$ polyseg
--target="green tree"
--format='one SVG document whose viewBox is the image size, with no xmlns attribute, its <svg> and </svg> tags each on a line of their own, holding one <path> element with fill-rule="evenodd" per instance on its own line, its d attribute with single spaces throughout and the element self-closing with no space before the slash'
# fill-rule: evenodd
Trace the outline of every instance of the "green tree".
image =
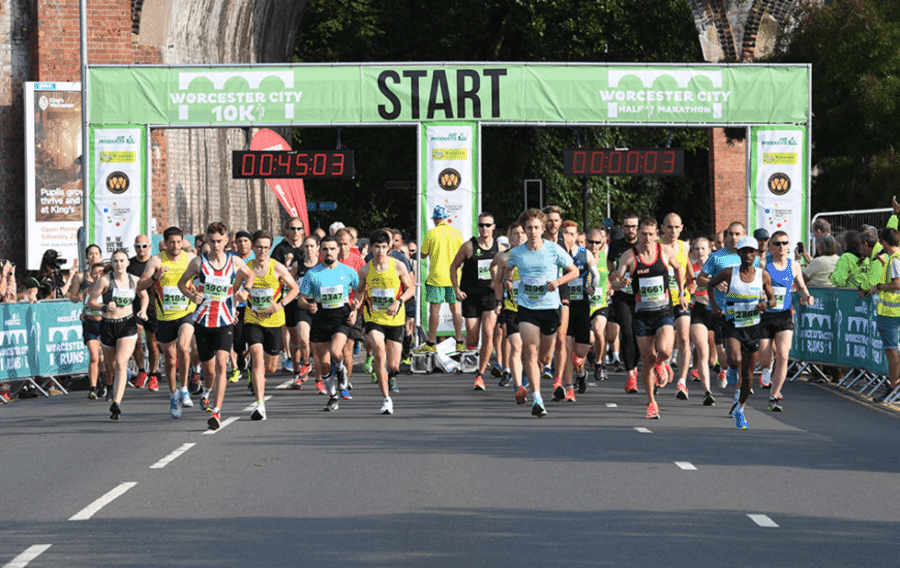
<svg viewBox="0 0 900 568">
<path fill-rule="evenodd" d="M 812 108 L 814 116 L 812 128 L 812 161 L 816 172 L 812 179 L 812 211 L 886 207 L 900 188 L 900 161 L 895 146 L 900 139 L 894 129 L 900 117 L 900 4 L 875 0 L 843 0 L 820 6 L 807 4 L 800 14 L 797 27 L 782 38 L 782 48 L 774 57 L 775 61 L 812 63 Z"/>
</svg>

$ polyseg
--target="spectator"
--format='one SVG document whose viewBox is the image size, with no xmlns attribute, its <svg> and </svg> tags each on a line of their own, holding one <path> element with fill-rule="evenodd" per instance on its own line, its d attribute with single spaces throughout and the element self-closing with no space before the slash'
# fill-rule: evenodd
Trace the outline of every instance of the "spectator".
<svg viewBox="0 0 900 568">
<path fill-rule="evenodd" d="M 807 286 L 812 287 L 820 287 L 829 288 L 834 287 L 830 280 L 832 274 L 839 259 L 837 252 L 837 247 L 834 239 L 831 234 L 826 233 L 819 236 L 816 240 L 816 249 L 818 256 L 813 258 L 803 273 Z"/>
<path fill-rule="evenodd" d="M 867 258 L 860 252 L 860 236 L 858 232 L 852 230 L 844 233 L 844 237 L 843 248 L 845 252 L 841 255 L 830 278 L 831 283 L 836 287 L 845 288 L 858 288 L 864 279 L 864 274 L 867 269 Z"/>
<path fill-rule="evenodd" d="M 881 242 L 886 258 L 884 281 L 875 285 L 870 289 L 870 293 L 879 295 L 880 300 L 877 304 L 876 326 L 883 343 L 889 370 L 888 376 L 889 380 L 888 393 L 874 399 L 875 402 L 884 402 L 900 385 L 900 357 L 897 346 L 900 341 L 900 253 L 900 234 L 896 229 L 886 228 L 881 233 Z"/>
<path fill-rule="evenodd" d="M 15 266 L 11 261 L 4 259 L 0 259 L 0 303 L 16 303 L 16 298 Z"/>
<path fill-rule="evenodd" d="M 37 301 L 67 297 L 73 279 L 78 270 L 78 259 L 73 259 L 72 267 L 67 276 L 62 275 L 61 268 L 65 261 L 59 258 L 56 249 L 48 249 L 43 255 L 39 269 L 36 275 L 26 280 L 26 288 L 30 290 L 37 289 L 32 293 Z"/>
</svg>

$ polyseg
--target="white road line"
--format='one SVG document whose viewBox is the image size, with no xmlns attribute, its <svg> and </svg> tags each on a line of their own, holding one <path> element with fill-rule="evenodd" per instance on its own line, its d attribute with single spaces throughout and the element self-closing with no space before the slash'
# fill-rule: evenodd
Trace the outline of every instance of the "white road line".
<svg viewBox="0 0 900 568">
<path fill-rule="evenodd" d="M 674 462 L 676 466 L 683 470 L 696 471 L 697 469 L 696 467 L 689 462 L 683 462 L 677 461 L 675 462 Z"/>
<path fill-rule="evenodd" d="M 232 417 L 225 420 L 220 424 L 220 428 L 217 430 L 212 430 L 208 429 L 201 434 L 205 435 L 210 435 L 214 434 L 227 426 L 235 421 L 239 419 L 239 417 Z"/>
<path fill-rule="evenodd" d="M 294 382 L 292 378 L 289 380 L 276 386 L 275 389 L 285 389 L 287 388 Z"/>
<path fill-rule="evenodd" d="M 758 526 L 768 528 L 777 528 L 779 527 L 771 518 L 766 515 L 760 514 L 748 514 L 747 516 L 757 524 Z"/>
<path fill-rule="evenodd" d="M 254 402 L 254 403 L 247 407 L 242 410 L 242 412 L 251 412 L 256 408 L 257 402 Z M 271 399 L 273 395 L 268 395 L 264 397 L 263 402 L 265 402 Z"/>
<path fill-rule="evenodd" d="M 102 508 L 117 498 L 136 485 L 138 482 L 126 482 L 121 484 L 103 496 L 92 503 L 87 507 L 69 519 L 71 521 L 85 520 L 89 519 Z"/>
<path fill-rule="evenodd" d="M 161 469 L 195 445 L 195 443 L 185 443 L 179 448 L 168 455 L 154 464 L 150 466 L 150 469 Z"/>
<path fill-rule="evenodd" d="M 616 408 L 617 406 L 617 404 L 615 403 L 606 403 L 606 407 L 611 408 Z"/>
<path fill-rule="evenodd" d="M 652 433 L 650 430 L 644 427 L 636 427 L 635 430 L 640 433 L 644 433 L 647 434 Z"/>
<path fill-rule="evenodd" d="M 41 544 L 39 545 L 33 545 L 27 549 L 8 563 L 3 566 L 3 568 L 24 568 L 31 561 L 48 549 L 53 545 L 49 544 Z"/>
</svg>

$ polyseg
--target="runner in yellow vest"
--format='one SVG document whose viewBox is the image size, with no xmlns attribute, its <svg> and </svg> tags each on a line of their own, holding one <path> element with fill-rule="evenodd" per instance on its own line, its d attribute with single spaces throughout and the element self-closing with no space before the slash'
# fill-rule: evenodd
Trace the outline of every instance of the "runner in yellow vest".
<svg viewBox="0 0 900 568">
<path fill-rule="evenodd" d="M 517 314 L 518 308 L 517 302 L 520 276 L 518 268 L 514 268 L 510 276 L 506 279 L 509 250 L 518 246 L 525 241 L 525 234 L 522 225 L 516 221 L 507 229 L 507 237 L 509 241 L 509 248 L 495 256 L 492 265 L 495 274 L 493 285 L 495 296 L 503 301 L 498 321 L 504 333 L 504 337 L 497 351 L 504 350 L 504 360 L 508 366 L 504 371 L 499 383 L 500 387 L 507 387 L 512 380 L 515 388 L 515 397 L 518 404 L 524 404 L 527 399 L 527 393 L 522 381 L 523 364 L 521 359 L 522 341 L 519 331 Z"/>
<path fill-rule="evenodd" d="M 686 384 L 690 360 L 690 308 L 682 309 L 678 295 L 678 284 L 675 280 L 675 273 L 673 267 L 668 267 L 669 276 L 670 294 L 672 299 L 675 331 L 674 349 L 678 351 L 676 359 L 678 368 L 678 376 L 676 390 L 676 398 L 683 400 L 688 400 L 688 390 Z M 692 266 L 689 257 L 689 247 L 687 243 L 679 238 L 683 228 L 683 223 L 679 215 L 675 213 L 669 213 L 663 221 L 663 234 L 660 241 L 667 256 L 676 260 L 681 267 L 684 280 L 681 284 L 686 301 L 690 303 L 694 277 Z"/>
</svg>

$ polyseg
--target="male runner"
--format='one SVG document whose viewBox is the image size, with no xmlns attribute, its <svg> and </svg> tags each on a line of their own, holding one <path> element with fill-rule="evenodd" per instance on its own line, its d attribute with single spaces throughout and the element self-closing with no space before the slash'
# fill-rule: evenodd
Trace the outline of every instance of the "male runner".
<svg viewBox="0 0 900 568">
<path fill-rule="evenodd" d="M 303 258 L 302 243 L 306 235 L 303 221 L 298 217 L 293 217 L 284 223 L 285 237 L 272 251 L 271 258 L 282 264 L 290 271 L 294 263 L 299 261 Z M 293 372 L 295 384 L 299 379 L 301 384 L 305 378 L 305 374 L 301 373 L 303 365 L 300 356 L 300 343 L 298 326 L 299 322 L 298 305 L 296 299 L 286 305 L 284 313 L 288 344 L 288 356 L 284 366 L 286 370 Z"/>
<path fill-rule="evenodd" d="M 575 279 L 578 273 L 572 259 L 564 249 L 557 244 L 543 238 L 546 215 L 538 209 L 529 209 L 520 216 L 519 221 L 523 225 L 527 241 L 510 251 L 505 276 L 509 280 L 513 275 L 513 270 L 517 268 L 520 277 L 518 291 L 518 322 L 523 344 L 523 363 L 533 394 L 532 416 L 542 417 L 547 414 L 540 392 L 540 362 L 549 360 L 560 323 L 560 310 L 559 287 Z M 565 275 L 558 276 L 560 267 L 565 269 Z"/>
<path fill-rule="evenodd" d="M 609 314 L 609 272 L 605 247 L 608 242 L 608 232 L 605 227 L 601 226 L 589 229 L 586 234 L 586 242 L 587 248 L 595 258 L 599 280 L 590 297 L 590 316 L 591 326 L 594 336 L 594 380 L 599 381 L 606 380 L 605 362 L 606 346 L 606 330 Z M 586 391 L 578 391 L 582 393 Z"/>
<path fill-rule="evenodd" d="M 630 272 L 626 270 L 624 274 L 629 278 L 629 284 L 615 283 L 612 287 L 615 291 L 612 297 L 612 310 L 621 333 L 620 346 L 622 361 L 626 373 L 625 392 L 630 393 L 637 393 L 637 366 L 639 358 L 638 346 L 633 329 L 632 322 L 635 305 L 634 295 L 630 282 Z M 610 274 L 615 273 L 620 264 L 620 259 L 623 254 L 634 247 L 639 242 L 637 237 L 639 217 L 635 212 L 627 212 L 622 219 L 622 225 L 623 237 L 610 242 L 607 258 Z"/>
<path fill-rule="evenodd" d="M 353 359 L 355 354 L 359 352 L 359 344 L 364 340 L 363 317 L 359 310 L 353 323 L 349 328 L 348 340 L 344 346 L 343 360 L 346 371 L 342 384 L 340 395 L 342 399 L 348 400 L 353 399 L 349 391 L 353 388 L 350 379 L 354 364 Z M 365 265 L 365 261 L 355 246 L 356 239 L 353 235 L 354 228 L 350 227 L 342 227 L 336 231 L 335 236 L 339 246 L 339 254 L 338 259 L 340 263 L 353 269 L 358 275 L 361 268 Z M 351 288 L 348 301 L 352 306 L 354 302 L 354 290 Z"/>
<path fill-rule="evenodd" d="M 137 286 L 138 291 L 152 287 L 156 303 L 157 325 L 155 336 L 163 354 L 165 370 L 170 392 L 170 413 L 173 418 L 180 418 L 183 407 L 192 407 L 193 403 L 188 392 L 188 374 L 191 355 L 190 349 L 193 336 L 193 324 L 192 315 L 196 307 L 179 289 L 178 282 L 194 255 L 183 251 L 183 233 L 179 227 L 169 227 L 164 231 L 163 250 L 157 255 L 153 255 L 148 262 Z M 181 379 L 181 387 L 177 387 L 179 375 Z"/>
<path fill-rule="evenodd" d="M 234 343 L 233 334 L 235 319 L 235 290 L 240 291 L 238 296 L 245 301 L 248 293 L 242 288 L 245 281 L 253 281 L 255 275 L 238 256 L 224 250 L 228 240 L 226 226 L 219 221 L 208 225 L 205 242 L 209 247 L 209 253 L 203 253 L 191 260 L 178 282 L 178 288 L 198 306 L 193 315 L 194 333 L 197 340 L 198 356 L 202 365 L 205 382 L 201 397 L 201 409 L 212 412 L 207 427 L 216 431 L 221 425 L 220 411 L 223 405 L 227 382 L 226 365 Z M 192 288 L 188 285 L 194 277 L 198 277 L 198 288 Z M 209 393 L 214 388 L 214 403 L 210 406 Z"/>
<path fill-rule="evenodd" d="M 691 338 L 694 348 L 694 380 L 699 380 L 705 391 L 703 403 L 704 406 L 712 406 L 716 403 L 711 392 L 710 377 L 710 351 L 715 349 L 715 341 L 710 339 L 713 323 L 712 313 L 709 308 L 708 292 L 704 286 L 694 289 L 693 302 L 691 306 L 690 329 Z M 695 274 L 699 274 L 710 253 L 710 240 L 704 236 L 699 236 L 693 240 L 691 250 L 697 262 L 691 265 Z"/>
<path fill-rule="evenodd" d="M 338 408 L 338 389 L 335 384 L 335 374 L 341 390 L 346 390 L 347 372 L 344 362 L 344 349 L 348 336 L 357 316 L 357 310 L 351 308 L 349 301 L 349 293 L 359 285 L 359 277 L 356 271 L 338 261 L 339 245 L 334 237 L 324 237 L 320 243 L 321 263 L 307 272 L 300 285 L 300 294 L 310 306 L 309 310 L 312 315 L 310 338 L 313 348 L 316 368 L 322 373 L 322 379 L 329 395 L 329 400 L 323 410 L 335 412 Z"/>
<path fill-rule="evenodd" d="M 515 398 L 518 404 L 524 404 L 527 399 L 527 392 L 523 385 L 522 372 L 522 342 L 518 324 L 518 309 L 519 273 L 517 267 L 508 273 L 507 268 L 510 251 L 525 241 L 525 233 L 520 224 L 516 221 L 507 229 L 507 235 L 511 249 L 497 254 L 494 259 L 492 267 L 495 275 L 493 287 L 495 296 L 502 305 L 502 309 L 499 316 L 500 326 L 505 333 L 505 341 L 500 342 L 504 351 L 504 359 L 508 364 L 498 385 L 505 388 L 512 379 L 515 387 Z"/>
<path fill-rule="evenodd" d="M 457 298 L 462 301 L 462 315 L 465 321 L 466 331 L 466 349 L 475 350 L 481 338 L 479 361 L 473 389 L 485 391 L 483 376 L 489 364 L 493 348 L 493 338 L 497 315 L 495 311 L 497 303 L 491 284 L 493 278 L 491 267 L 493 260 L 497 253 L 507 249 L 497 243 L 493 236 L 494 220 L 492 213 L 482 212 L 478 217 L 478 237 L 473 237 L 461 246 L 450 266 L 450 278 Z M 462 280 L 457 277 L 461 266 Z"/>
<path fill-rule="evenodd" d="M 359 271 L 359 283 L 355 293 L 355 309 L 365 305 L 364 311 L 366 335 L 373 348 L 374 360 L 374 369 L 383 398 L 383 405 L 380 412 L 385 415 L 393 414 L 393 403 L 390 396 L 389 379 L 399 373 L 399 369 L 402 341 L 405 325 L 405 315 L 404 302 L 413 296 L 415 289 L 411 275 L 403 262 L 388 255 L 392 245 L 389 234 L 382 229 L 370 235 L 373 258 Z"/>
<path fill-rule="evenodd" d="M 243 335 L 243 325 L 246 306 L 246 300 L 239 296 L 235 298 L 236 302 L 233 333 L 234 339 L 231 355 L 232 367 L 232 372 L 229 378 L 229 382 L 239 382 L 242 372 L 247 370 L 247 345 Z M 254 258 L 252 247 L 252 236 L 248 231 L 240 230 L 234 233 L 234 254 L 245 263 Z M 250 392 L 252 393 L 252 385 L 247 377 Z"/>
<path fill-rule="evenodd" d="M 291 385 L 291 389 L 300 390 L 312 367 L 312 353 L 310 339 L 310 331 L 312 322 L 311 307 L 302 297 L 298 297 L 297 303 L 298 307 L 297 318 L 299 322 L 298 327 L 300 362 L 299 375 Z M 319 263 L 319 246 L 318 237 L 311 235 L 305 238 L 301 246 L 304 255 L 294 265 L 294 270 L 292 274 L 299 283 L 308 271 Z M 316 384 L 317 394 L 327 394 L 319 376 L 320 374 L 317 368 L 316 373 Z"/>
<path fill-rule="evenodd" d="M 544 367 L 542 379 L 554 381 L 553 386 L 554 391 L 561 383 L 567 356 L 566 345 L 566 335 L 568 330 L 570 293 L 567 285 L 561 285 L 558 291 L 561 303 L 560 312 L 560 324 L 557 334 L 554 349 L 541 363 Z M 568 252 L 574 244 L 574 240 L 567 244 L 561 230 L 563 222 L 562 217 L 562 209 L 554 205 L 546 207 L 542 210 L 546 217 L 545 227 L 543 235 L 544 239 L 559 245 Z"/>
<path fill-rule="evenodd" d="M 679 298 L 675 294 L 678 288 L 674 276 L 674 271 L 669 268 L 669 285 L 673 303 L 675 336 L 674 343 L 674 348 L 677 352 L 678 381 L 676 388 L 676 399 L 687 400 L 689 396 L 686 381 L 689 370 L 690 354 L 690 311 L 689 306 L 694 277 L 689 256 L 690 249 L 687 243 L 679 238 L 683 228 L 682 220 L 677 213 L 669 213 L 663 220 L 663 234 L 660 241 L 667 256 L 676 259 L 681 266 L 685 280 L 681 283 L 689 307 L 682 309 Z"/>
<path fill-rule="evenodd" d="M 432 217 L 435 227 L 427 232 L 419 252 L 422 259 L 429 258 L 429 272 L 425 284 L 426 292 L 425 299 L 429 304 L 428 341 L 414 350 L 418 353 L 436 352 L 436 336 L 439 323 L 441 304 L 447 303 L 451 311 L 457 346 L 457 350 L 464 350 L 465 346 L 462 340 L 462 315 L 449 273 L 452 261 L 463 243 L 462 233 L 448 223 L 449 215 L 443 205 L 435 205 Z"/>
<path fill-rule="evenodd" d="M 687 306 L 683 285 L 684 278 L 681 266 L 677 260 L 666 255 L 658 241 L 658 225 L 655 218 L 645 217 L 639 220 L 638 244 L 622 255 L 615 276 L 618 281 L 630 285 L 634 291 L 634 315 L 632 323 L 642 361 L 641 376 L 648 400 L 647 419 L 659 419 L 659 409 L 655 399 L 654 383 L 661 388 L 672 378 L 672 372 L 668 362 L 671 355 L 674 333 L 673 311 L 668 278 L 670 267 L 674 270 L 680 307 L 685 310 Z"/>
<path fill-rule="evenodd" d="M 138 368 L 138 373 L 133 382 L 133 386 L 140 389 L 146 384 L 149 391 L 158 391 L 158 370 L 159 348 L 154 334 L 158 326 L 156 315 L 156 303 L 152 301 L 148 304 L 146 320 L 137 319 L 138 331 L 138 340 L 135 347 L 134 356 L 135 362 Z M 140 278 L 143 274 L 152 255 L 150 239 L 145 235 L 138 235 L 134 242 L 135 256 L 130 258 L 127 273 Z M 148 360 L 145 368 L 144 353 L 141 337 L 145 337 L 148 354 Z M 135 314 L 141 309 L 137 299 L 133 308 Z M 145 369 L 150 369 L 149 375 Z"/>
</svg>

